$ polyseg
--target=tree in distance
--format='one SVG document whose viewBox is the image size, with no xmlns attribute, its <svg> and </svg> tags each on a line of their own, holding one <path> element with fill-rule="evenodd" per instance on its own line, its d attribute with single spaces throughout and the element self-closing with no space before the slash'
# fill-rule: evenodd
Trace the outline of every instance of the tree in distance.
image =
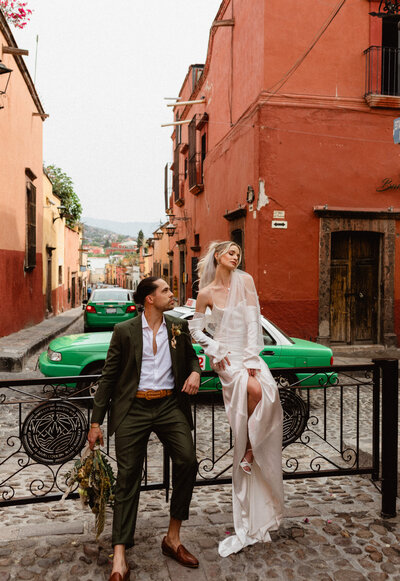
<svg viewBox="0 0 400 581">
<path fill-rule="evenodd" d="M 142 230 L 140 230 L 137 237 L 137 246 L 139 250 L 142 245 L 143 247 L 144 241 L 144 234 Z"/>
</svg>

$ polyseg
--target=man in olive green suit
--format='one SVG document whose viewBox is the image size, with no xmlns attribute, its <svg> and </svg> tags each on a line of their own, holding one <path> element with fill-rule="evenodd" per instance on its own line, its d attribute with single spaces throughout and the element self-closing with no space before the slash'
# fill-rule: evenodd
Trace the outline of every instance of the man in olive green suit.
<svg viewBox="0 0 400 581">
<path fill-rule="evenodd" d="M 132 546 L 138 506 L 143 463 L 150 434 L 153 430 L 165 446 L 173 461 L 173 491 L 171 499 L 170 520 L 168 532 L 162 543 L 162 551 L 186 567 L 198 567 L 198 560 L 187 551 L 180 541 L 181 521 L 187 519 L 197 469 L 197 465 L 191 432 L 193 428 L 189 396 L 197 393 L 200 383 L 200 369 L 197 357 L 191 343 L 187 322 L 163 313 L 173 307 L 173 296 L 166 281 L 153 277 L 149 277 L 141 281 L 135 294 L 135 304 L 144 306 L 144 313 L 115 327 L 97 392 L 94 401 L 91 427 L 87 438 L 92 448 L 97 440 L 103 445 L 103 437 L 100 427 L 110 407 L 109 435 L 115 434 L 116 455 L 118 470 L 112 541 L 114 548 L 114 561 L 110 581 L 127 581 L 130 574 L 125 555 L 125 549 Z"/>
</svg>

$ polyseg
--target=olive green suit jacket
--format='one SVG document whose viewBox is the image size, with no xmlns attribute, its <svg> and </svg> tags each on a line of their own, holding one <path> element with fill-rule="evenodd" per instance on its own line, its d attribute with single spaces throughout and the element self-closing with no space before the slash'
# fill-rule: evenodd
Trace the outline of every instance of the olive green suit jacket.
<svg viewBox="0 0 400 581">
<path fill-rule="evenodd" d="M 92 417 L 91 421 L 102 424 L 108 409 L 110 409 L 109 435 L 113 434 L 130 409 L 138 388 L 140 378 L 143 346 L 142 315 L 116 325 L 111 340 L 105 363 L 94 400 Z M 187 321 L 164 314 L 167 327 L 175 386 L 174 390 L 178 400 L 178 404 L 187 418 L 191 429 L 193 429 L 193 423 L 189 395 L 181 391 L 184 383 L 188 376 L 194 371 L 201 373 L 197 357 L 191 342 Z M 179 335 L 175 337 L 175 347 L 171 346 L 172 332 L 172 324 L 178 325 L 181 331 Z"/>
</svg>

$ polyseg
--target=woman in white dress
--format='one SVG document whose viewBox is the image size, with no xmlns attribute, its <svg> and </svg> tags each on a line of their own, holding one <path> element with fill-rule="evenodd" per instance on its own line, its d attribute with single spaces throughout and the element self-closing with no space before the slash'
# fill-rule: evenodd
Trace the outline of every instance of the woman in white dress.
<svg viewBox="0 0 400 581">
<path fill-rule="evenodd" d="M 234 242 L 212 242 L 203 259 L 199 263 L 200 289 L 196 304 L 196 313 L 189 326 L 193 339 L 202 346 L 213 368 L 218 374 L 221 381 L 226 412 L 235 439 L 232 474 L 233 488 L 233 514 L 235 533 L 219 543 L 219 554 L 224 557 L 258 541 L 267 542 L 271 540 L 269 532 L 278 528 L 282 518 L 283 507 L 282 454 L 282 411 L 277 387 L 268 367 L 259 355 L 263 344 L 258 297 L 251 275 L 237 269 L 241 258 L 240 248 Z M 211 333 L 213 339 L 204 333 L 204 329 Z"/>
</svg>

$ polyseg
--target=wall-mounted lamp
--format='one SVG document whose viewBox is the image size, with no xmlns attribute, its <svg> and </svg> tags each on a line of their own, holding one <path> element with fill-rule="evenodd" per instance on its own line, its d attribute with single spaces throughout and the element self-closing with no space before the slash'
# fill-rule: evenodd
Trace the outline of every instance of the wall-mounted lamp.
<svg viewBox="0 0 400 581">
<path fill-rule="evenodd" d="M 254 202 L 255 196 L 254 189 L 250 184 L 247 188 L 246 200 L 248 204 L 252 204 Z"/>
<path fill-rule="evenodd" d="M 167 214 L 167 215 L 170 220 L 170 223 L 165 227 L 166 233 L 167 231 L 168 236 L 172 237 L 173 236 L 175 232 L 177 227 L 176 223 L 173 222 L 178 221 L 182 221 L 186 222 L 191 220 L 191 216 L 186 216 L 178 217 L 171 213 Z"/>
<path fill-rule="evenodd" d="M 61 205 L 62 206 L 57 206 L 57 208 L 59 211 L 59 216 L 58 216 L 55 218 L 53 218 L 53 224 L 58 219 L 63 219 L 68 213 L 66 212 L 67 208 L 66 207 Z"/>
<path fill-rule="evenodd" d="M 177 227 L 175 224 L 171 223 L 165 227 L 165 231 L 166 230 L 168 236 L 171 237 L 173 236 L 175 232 Z"/>
<path fill-rule="evenodd" d="M 6 77 L 4 77 L 5 81 L 5 85 L 4 89 L 0 88 L 0 95 L 4 95 L 6 93 L 8 86 L 12 70 L 7 67 L 4 63 L 0 61 L 0 75 L 9 75 Z"/>
<path fill-rule="evenodd" d="M 153 235 L 154 239 L 157 240 L 161 240 L 163 237 L 164 231 L 160 228 L 154 232 Z"/>
</svg>

